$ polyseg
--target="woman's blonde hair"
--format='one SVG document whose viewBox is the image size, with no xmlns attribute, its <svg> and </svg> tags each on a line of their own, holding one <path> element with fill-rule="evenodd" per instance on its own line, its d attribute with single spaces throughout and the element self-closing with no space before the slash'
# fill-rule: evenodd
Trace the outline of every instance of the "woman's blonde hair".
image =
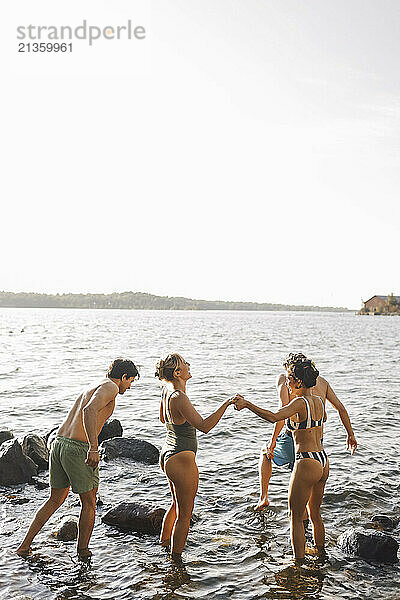
<svg viewBox="0 0 400 600">
<path fill-rule="evenodd" d="M 174 372 L 184 361 L 181 355 L 177 353 L 173 353 L 168 355 L 165 359 L 161 359 L 157 362 L 156 367 L 155 376 L 159 378 L 160 380 L 173 381 L 174 377 Z"/>
</svg>

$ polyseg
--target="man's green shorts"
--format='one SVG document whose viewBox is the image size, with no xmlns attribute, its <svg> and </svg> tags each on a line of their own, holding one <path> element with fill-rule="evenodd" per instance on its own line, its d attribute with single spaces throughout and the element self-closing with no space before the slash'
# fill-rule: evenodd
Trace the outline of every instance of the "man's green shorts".
<svg viewBox="0 0 400 600">
<path fill-rule="evenodd" d="M 98 487 L 99 481 L 99 469 L 90 467 L 85 462 L 89 445 L 87 442 L 80 441 L 60 436 L 57 436 L 52 446 L 49 461 L 50 488 L 58 489 L 70 487 L 74 493 L 81 494 Z"/>
</svg>

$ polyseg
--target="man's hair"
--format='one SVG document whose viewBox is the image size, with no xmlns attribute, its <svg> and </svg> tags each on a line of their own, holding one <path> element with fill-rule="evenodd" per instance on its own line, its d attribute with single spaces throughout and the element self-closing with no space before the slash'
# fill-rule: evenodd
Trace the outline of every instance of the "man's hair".
<svg viewBox="0 0 400 600">
<path fill-rule="evenodd" d="M 133 377 L 138 378 L 140 377 L 139 371 L 135 365 L 131 360 L 122 358 L 116 358 L 110 365 L 108 369 L 107 376 L 108 378 L 122 379 L 123 375 L 126 375 L 127 378 Z"/>
</svg>

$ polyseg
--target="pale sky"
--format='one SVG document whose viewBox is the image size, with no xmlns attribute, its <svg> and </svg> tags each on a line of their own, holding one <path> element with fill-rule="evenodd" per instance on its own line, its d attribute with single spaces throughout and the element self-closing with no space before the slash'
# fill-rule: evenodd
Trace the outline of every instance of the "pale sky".
<svg viewBox="0 0 400 600">
<path fill-rule="evenodd" d="M 392 292 L 400 294 L 399 244 L 400 136 L 400 1 L 394 0 L 115 0 L 3 0 L 1 5 L 3 72 L 1 147 L 3 174 L 1 178 L 2 217 L 0 291 L 79 292 L 145 291 L 155 294 L 198 298 L 359 307 L 362 298 Z M 81 25 L 84 19 L 91 25 L 125 25 L 128 19 L 146 28 L 145 40 L 99 40 L 90 47 L 85 41 L 73 40 L 73 53 L 18 53 L 17 27 L 30 25 Z"/>
</svg>

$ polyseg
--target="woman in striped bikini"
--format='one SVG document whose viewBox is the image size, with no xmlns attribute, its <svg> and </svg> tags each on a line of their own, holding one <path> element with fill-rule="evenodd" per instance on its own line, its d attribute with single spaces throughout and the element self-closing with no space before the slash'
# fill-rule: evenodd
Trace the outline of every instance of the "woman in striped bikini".
<svg viewBox="0 0 400 600">
<path fill-rule="evenodd" d="M 320 397 L 312 394 L 312 389 L 315 385 L 319 373 L 312 361 L 305 359 L 300 359 L 289 365 L 286 384 L 291 396 L 295 395 L 291 402 L 276 412 L 271 411 L 260 408 L 248 401 L 240 399 L 235 402 L 236 408 L 240 410 L 247 408 L 260 417 L 272 423 L 286 419 L 287 428 L 292 431 L 295 445 L 295 464 L 289 486 L 289 506 L 291 526 L 291 541 L 296 562 L 302 562 L 305 554 L 305 534 L 303 522 L 303 517 L 307 506 L 312 523 L 315 545 L 319 551 L 323 550 L 325 542 L 325 531 L 320 512 L 320 508 L 324 492 L 324 488 L 329 474 L 329 461 L 322 445 L 323 429 L 323 422 L 327 419 L 324 404 Z"/>
</svg>

